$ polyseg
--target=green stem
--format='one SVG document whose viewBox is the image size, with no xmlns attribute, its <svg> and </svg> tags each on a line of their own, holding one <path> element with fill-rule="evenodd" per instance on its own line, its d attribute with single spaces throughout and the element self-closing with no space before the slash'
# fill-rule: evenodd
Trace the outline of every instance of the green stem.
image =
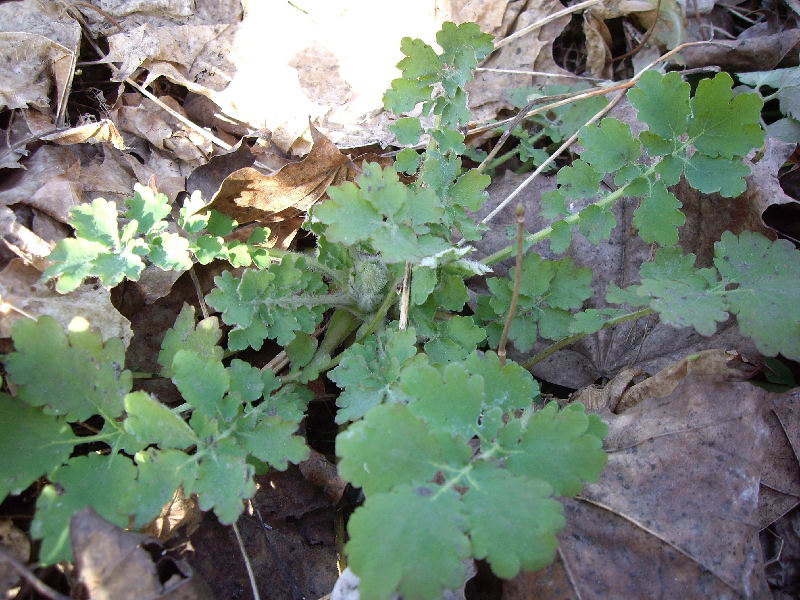
<svg viewBox="0 0 800 600">
<path fill-rule="evenodd" d="M 336 309 L 332 315 L 324 336 L 311 360 L 297 375 L 298 377 L 304 372 L 318 373 L 329 368 L 332 355 L 341 345 L 360 325 L 361 320 L 346 310 Z M 284 383 L 288 378 L 283 378 Z"/>
<path fill-rule="evenodd" d="M 536 354 L 523 364 L 523 367 L 529 370 L 536 364 L 547 358 L 561 349 L 591 334 L 585 333 L 580 333 L 561 340 L 553 344 L 541 352 Z M 612 319 L 603 324 L 600 330 L 612 327 L 627 321 L 634 320 L 653 314 L 655 312 L 652 308 L 647 308 Z"/>
<path fill-rule="evenodd" d="M 152 373 L 148 372 L 144 372 L 132 371 L 131 375 L 133 379 L 148 379 L 159 378 L 162 376 Z"/>
<path fill-rule="evenodd" d="M 488 256 L 483 258 L 480 262 L 488 266 L 502 261 L 510 257 L 515 252 L 516 244 L 512 244 Z M 625 185 L 592 204 L 602 209 L 612 206 L 616 201 L 625 196 L 629 185 Z M 526 244 L 533 245 L 549 238 L 553 233 L 553 226 L 551 225 L 542 229 L 535 233 L 528 235 L 525 239 Z M 580 222 L 582 212 L 577 212 L 566 217 L 561 221 L 570 225 L 574 225 Z M 644 172 L 641 177 L 647 178 L 655 172 L 658 162 Z"/>
<path fill-rule="evenodd" d="M 496 168 L 512 158 L 519 152 L 519 145 L 503 154 L 495 159 L 489 164 L 487 165 L 486 170 L 488 171 Z"/>
<path fill-rule="evenodd" d="M 119 433 L 114 432 L 110 433 L 98 434 L 93 435 L 78 437 L 67 440 L 50 441 L 43 445 L 46 446 L 61 445 L 76 445 L 95 442 L 98 441 L 104 441 L 111 438 L 117 437 Z"/>
</svg>

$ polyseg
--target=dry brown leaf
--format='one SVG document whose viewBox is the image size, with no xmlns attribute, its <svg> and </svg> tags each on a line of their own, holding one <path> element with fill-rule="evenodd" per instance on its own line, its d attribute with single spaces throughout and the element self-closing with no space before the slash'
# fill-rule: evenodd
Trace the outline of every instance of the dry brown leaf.
<svg viewBox="0 0 800 600">
<path fill-rule="evenodd" d="M 229 60 L 235 27 L 228 24 L 202 25 L 157 26 L 144 24 L 131 30 L 108 36 L 109 52 L 104 61 L 114 63 L 123 63 L 113 77 L 113 81 L 123 81 L 131 76 L 140 67 L 146 68 L 149 73 L 144 85 L 148 85 L 161 75 L 196 92 L 205 90 L 220 91 L 225 88 L 235 67 Z"/>
<path fill-rule="evenodd" d="M 570 21 L 570 14 L 560 18 L 532 31 L 494 52 L 480 67 L 486 68 L 543 72 L 559 75 L 571 74 L 557 65 L 552 54 L 552 44 Z M 570 82 L 569 78 L 548 78 L 516 73 L 501 73 L 489 71 L 479 71 L 468 87 L 470 106 L 476 120 L 495 118 L 499 109 L 511 107 L 506 95 L 508 89 L 523 86 Z M 501 39 L 564 8 L 558 0 L 546 0 L 525 5 L 521 3 L 508 3 L 501 28 L 487 31 Z"/>
<path fill-rule="evenodd" d="M 211 207 L 241 222 L 257 221 L 266 225 L 299 218 L 324 195 L 329 185 L 335 185 L 345 180 L 348 174 L 349 157 L 344 154 L 327 138 L 311 126 L 314 145 L 310 153 L 300 162 L 289 164 L 273 175 L 265 175 L 256 169 L 248 167 L 233 172 L 225 178 L 212 200 Z"/>
<path fill-rule="evenodd" d="M 67 223 L 70 209 L 82 201 L 82 185 L 79 181 L 81 172 L 79 155 L 70 148 L 45 145 L 39 148 L 23 161 L 24 169 L 15 170 L 10 176 L 5 179 L 0 187 L 0 205 L 24 204 L 34 207 L 48 214 L 57 220 Z"/>
<path fill-rule="evenodd" d="M 765 418 L 771 402 L 766 392 L 748 383 L 726 381 L 724 372 L 721 381 L 689 374 L 667 397 L 650 397 L 622 415 L 603 414 L 611 429 L 605 444 L 610 458 L 599 483 L 587 486 L 581 496 L 566 501 L 567 525 L 562 535 L 559 556 L 555 564 L 539 573 L 523 574 L 504 587 L 504 600 L 587 598 L 614 598 L 618 600 L 667 597 L 693 598 L 759 598 L 768 596 L 758 541 L 757 504 L 762 461 L 769 432 Z"/>
<path fill-rule="evenodd" d="M 100 517 L 90 507 L 73 514 L 70 524 L 70 537 L 79 578 L 88 591 L 91 600 L 198 600 L 211 599 L 212 595 L 206 584 L 195 575 L 189 565 L 165 555 L 159 556 L 156 561 L 147 547 L 154 546 L 158 548 L 157 541 L 148 536 L 124 531 Z"/>
<path fill-rule="evenodd" d="M 762 476 L 759 504 L 759 522 L 761 527 L 765 528 L 786 514 L 800 503 L 800 410 L 797 405 L 800 400 L 800 390 L 796 389 L 779 396 L 772 396 L 772 411 L 767 416 L 770 432 Z"/>
<path fill-rule="evenodd" d="M 98 284 L 83 284 L 74 291 L 65 295 L 56 293 L 45 283 L 41 282 L 41 272 L 16 258 L 10 262 L 0 273 L 0 295 L 2 301 L 22 310 L 33 318 L 37 318 L 42 315 L 48 315 L 54 318 L 66 329 L 71 320 L 77 316 L 83 317 L 100 332 L 102 339 L 121 338 L 127 348 L 133 334 L 128 319 L 121 315 L 112 304 L 109 291 Z M 16 311 L 11 310 L 0 314 L 0 337 L 10 337 L 11 328 L 17 320 L 24 317 Z"/>
<path fill-rule="evenodd" d="M 30 555 L 30 542 L 27 536 L 24 532 L 14 525 L 12 521 L 8 519 L 2 519 L 0 522 L 0 546 L 23 564 L 28 562 Z M 7 562 L 0 559 L 0 593 L 5 597 L 11 597 L 11 589 L 16 585 L 20 578 L 19 572 L 15 569 Z"/>
<path fill-rule="evenodd" d="M 208 138 L 191 129 L 150 100 L 138 94 L 125 94 L 111 113 L 112 118 L 121 131 L 128 132 L 145 139 L 157 149 L 174 154 L 179 160 L 198 165 L 206 162 L 213 152 L 212 144 Z M 184 112 L 176 100 L 168 96 L 163 96 L 158 99 L 181 115 L 185 116 Z"/>
<path fill-rule="evenodd" d="M 322 488 L 323 492 L 332 502 L 337 503 L 341 500 L 348 483 L 339 476 L 336 465 L 330 462 L 326 457 L 315 450 L 311 449 L 309 458 L 297 465 L 304 478 L 316 486 Z"/>
<path fill-rule="evenodd" d="M 68 17 L 57 3 L 47 3 L 34 0 L 23 0 L 19 2 L 8 2 L 0 4 L 0 55 L 10 58 L 0 68 L 0 108 L 23 108 L 30 105 L 46 110 L 51 104 L 49 93 L 52 88 L 56 88 L 56 109 L 60 108 L 72 76 L 74 61 L 80 38 L 80 27 L 74 20 Z"/>
<path fill-rule="evenodd" d="M 51 245 L 17 221 L 15 213 L 7 207 L 0 206 L 0 239 L 6 248 L 19 257 L 26 263 L 31 265 L 40 271 L 44 270 L 49 264 L 46 259 L 52 249 Z"/>
<path fill-rule="evenodd" d="M 181 527 L 185 527 L 185 533 L 188 537 L 196 530 L 202 517 L 202 512 L 199 507 L 196 497 L 192 495 L 187 498 L 184 493 L 182 488 L 178 488 L 173 497 L 161 510 L 158 517 L 142 529 L 142 533 L 156 537 L 163 542 L 173 537 Z"/>
<path fill-rule="evenodd" d="M 117 150 L 125 150 L 124 140 L 114 124 L 108 119 L 104 119 L 96 122 L 92 122 L 48 135 L 40 138 L 61 145 L 68 145 L 82 143 L 86 143 L 93 144 L 105 142 L 111 143 Z"/>
<path fill-rule="evenodd" d="M 778 66 L 790 66 L 797 65 L 797 54 L 800 49 L 800 29 L 787 29 L 779 33 L 758 37 L 749 37 L 737 40 L 715 40 L 713 44 L 686 48 L 680 55 L 681 64 L 687 68 L 704 67 L 710 64 L 715 65 L 726 71 L 745 72 L 770 70 Z M 788 59 L 789 64 L 781 64 Z"/>
</svg>

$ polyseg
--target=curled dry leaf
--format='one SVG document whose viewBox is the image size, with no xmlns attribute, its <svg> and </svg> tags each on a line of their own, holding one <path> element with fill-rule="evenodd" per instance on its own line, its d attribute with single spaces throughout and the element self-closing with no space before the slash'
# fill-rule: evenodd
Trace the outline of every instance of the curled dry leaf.
<svg viewBox="0 0 800 600">
<path fill-rule="evenodd" d="M 768 593 L 761 563 L 757 516 L 759 482 L 769 431 L 765 418 L 771 402 L 766 391 L 745 382 L 729 382 L 724 371 L 721 380 L 689 374 L 666 397 L 651 396 L 622 415 L 603 414 L 611 429 L 605 445 L 610 457 L 599 483 L 587 486 L 580 497 L 566 501 L 567 522 L 556 563 L 541 572 L 521 575 L 504 587 L 504 600 L 567 598 L 614 598 L 620 600 L 657 597 L 710 598 L 765 597 Z"/>
<path fill-rule="evenodd" d="M 208 138 L 199 134 L 159 107 L 153 101 L 138 94 L 124 94 L 120 100 L 120 106 L 112 110 L 112 118 L 121 131 L 128 132 L 147 140 L 156 149 L 173 154 L 176 158 L 196 165 L 205 163 L 213 150 L 212 145 Z M 158 99 L 178 113 L 185 116 L 183 110 L 173 97 L 163 96 Z"/>
<path fill-rule="evenodd" d="M 67 222 L 70 209 L 81 202 L 83 185 L 80 181 L 81 169 L 79 154 L 71 148 L 48 145 L 43 145 L 22 162 L 24 169 L 18 169 L 5 179 L 0 190 L 0 204 L 10 205 L 17 204 L 25 204 L 41 210 L 63 223 Z"/>
<path fill-rule="evenodd" d="M 207 585 L 195 575 L 189 565 L 162 554 L 156 540 L 147 536 L 122 530 L 97 515 L 93 509 L 87 508 L 74 514 L 71 520 L 70 535 L 79 579 L 86 588 L 92 600 L 209 600 L 213 597 Z M 159 553 L 153 556 L 152 551 L 157 549 Z"/>
<path fill-rule="evenodd" d="M 0 273 L 0 297 L 3 302 L 23 311 L 32 317 L 37 318 L 42 315 L 48 315 L 54 318 L 66 329 L 74 317 L 79 316 L 84 317 L 94 328 L 98 329 L 103 340 L 114 338 L 121 338 L 127 347 L 133 335 L 129 321 L 112 306 L 109 291 L 98 284 L 84 284 L 69 294 L 64 295 L 56 293 L 45 283 L 41 282 L 41 273 L 36 269 L 27 265 L 20 259 L 14 259 Z M 11 328 L 18 319 L 26 317 L 13 309 L 0 314 L 0 337 L 10 337 Z"/>
<path fill-rule="evenodd" d="M 325 136 L 311 126 L 314 144 L 309 154 L 301 161 L 286 165 L 273 175 L 265 175 L 255 168 L 247 167 L 235 171 L 225 178 L 212 200 L 211 207 L 242 223 L 256 221 L 273 229 L 273 236 L 279 229 L 288 227 L 292 237 L 301 224 L 307 210 L 323 197 L 328 187 L 343 182 L 350 174 L 350 158 L 344 154 Z"/>
<path fill-rule="evenodd" d="M 26 263 L 32 265 L 40 271 L 44 270 L 49 263 L 46 259 L 52 249 L 51 245 L 26 227 L 20 224 L 16 219 L 15 213 L 7 207 L 0 206 L 0 238 L 6 248 L 19 257 Z"/>
<path fill-rule="evenodd" d="M 96 122 L 91 122 L 62 131 L 44 136 L 41 139 L 53 142 L 60 145 L 68 145 L 82 143 L 96 144 L 97 143 L 107 142 L 112 144 L 114 148 L 121 150 L 125 150 L 125 144 L 123 139 L 113 122 L 108 119 L 104 119 Z"/>
</svg>

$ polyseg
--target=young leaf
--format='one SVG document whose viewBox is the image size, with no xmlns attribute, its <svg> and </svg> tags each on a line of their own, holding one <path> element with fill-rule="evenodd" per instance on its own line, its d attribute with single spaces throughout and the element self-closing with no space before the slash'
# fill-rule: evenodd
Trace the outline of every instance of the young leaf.
<svg viewBox="0 0 800 600">
<path fill-rule="evenodd" d="M 442 461 L 442 450 L 439 442 L 428 426 L 414 415 L 404 404 L 384 404 L 373 408 L 361 420 L 351 425 L 336 437 L 336 453 L 340 457 L 339 472 L 342 477 L 363 489 L 367 496 L 387 491 L 403 483 L 424 483 L 434 476 Z M 468 454 L 463 460 L 468 460 Z"/>
<path fill-rule="evenodd" d="M 752 232 L 744 232 L 738 237 L 726 231 L 715 245 L 715 265 L 726 283 L 735 283 L 738 287 L 725 293 L 730 312 L 736 314 L 741 331 L 752 338 L 761 352 L 772 357 L 779 353 L 792 360 L 800 360 L 800 287 L 800 252 L 787 240 L 771 241 L 759 234 Z"/>
<path fill-rule="evenodd" d="M 501 444 L 511 452 L 508 461 L 508 468 L 510 472 L 519 476 L 546 481 L 551 485 L 557 494 L 570 496 L 579 492 L 585 481 L 597 481 L 608 458 L 602 447 L 602 438 L 595 435 L 595 431 L 608 431 L 595 415 L 586 415 L 583 405 L 578 403 L 572 404 L 559 411 L 556 403 L 552 402 L 532 415 L 525 428 L 519 437 L 501 434 Z M 514 428 L 508 428 L 509 435 Z"/>
<path fill-rule="evenodd" d="M 16 350 L 7 356 L 5 366 L 10 378 L 18 387 L 17 398 L 30 406 L 43 407 L 48 414 L 66 416 L 69 421 L 82 421 L 98 413 L 108 419 L 117 418 L 123 411 L 123 398 L 133 385 L 130 371 L 124 370 L 125 352 L 122 340 L 114 338 L 103 344 L 98 334 L 85 328 L 85 323 L 75 320 L 70 324 L 71 330 L 66 336 L 59 322 L 48 316 L 42 316 L 37 321 L 21 319 L 15 323 L 11 333 Z"/>
<path fill-rule="evenodd" d="M 470 487 L 462 498 L 469 527 L 469 532 L 474 558 L 488 560 L 494 573 L 500 577 L 509 579 L 515 577 L 521 569 L 537 570 L 551 563 L 558 547 L 557 533 L 565 524 L 562 504 L 551 498 L 552 488 L 545 482 L 516 476 L 507 470 L 498 468 L 487 463 L 479 463 L 469 474 Z"/>
<path fill-rule="evenodd" d="M 172 377 L 172 362 L 175 355 L 179 350 L 190 350 L 204 358 L 222 360 L 223 350 L 218 344 L 222 334 L 217 317 L 209 317 L 200 321 L 195 326 L 195 309 L 185 302 L 172 328 L 168 329 L 164 336 L 157 359 L 161 367 L 161 375 L 165 377 Z"/>
<path fill-rule="evenodd" d="M 0 394 L 0 455 L 8 458 L 0 462 L 0 502 L 9 494 L 19 494 L 40 477 L 65 462 L 80 439 L 73 435 L 71 428 L 64 420 L 45 414 L 39 409 L 28 406 L 5 394 Z"/>
<path fill-rule="evenodd" d="M 145 392 L 137 391 L 127 395 L 124 402 L 127 416 L 124 422 L 125 430 L 142 442 L 156 444 L 162 448 L 186 448 L 197 443 L 197 439 L 191 428 L 176 414 Z"/>
<path fill-rule="evenodd" d="M 650 183 L 650 192 L 644 196 L 639 206 L 634 212 L 633 223 L 638 228 L 640 237 L 647 242 L 654 242 L 664 246 L 671 246 L 678 242 L 678 228 L 685 223 L 685 215 L 679 210 L 683 204 L 665 187 L 664 183 L 659 181 Z"/>
<path fill-rule="evenodd" d="M 437 493 L 437 486 L 402 486 L 390 492 L 369 497 L 365 503 L 354 512 L 348 523 L 349 541 L 345 548 L 353 570 L 360 578 L 360 597 L 372 600 L 390 600 L 396 590 L 406 599 L 433 600 L 442 598 L 443 589 L 456 589 L 464 583 L 466 572 L 464 561 L 470 554 L 469 541 L 464 532 L 466 524 L 461 512 L 461 505 L 458 495 L 451 490 Z"/>
<path fill-rule="evenodd" d="M 296 330 L 311 334 L 320 321 L 330 297 L 325 294 L 327 287 L 318 274 L 305 268 L 303 257 L 285 256 L 279 264 L 273 265 L 267 270 L 246 270 L 240 278 L 236 278 L 228 271 L 215 278 L 216 288 L 206 297 L 206 301 L 215 309 L 222 312 L 222 319 L 226 324 L 235 326 L 229 335 L 228 347 L 233 350 L 240 350 L 249 346 L 259 350 L 266 338 L 276 339 L 280 345 L 287 345 L 293 340 Z"/>
<path fill-rule="evenodd" d="M 253 456 L 276 469 L 282 471 L 288 467 L 288 463 L 298 463 L 308 458 L 309 450 L 303 437 L 294 435 L 297 429 L 297 423 L 285 421 L 276 416 L 269 416 L 260 420 L 252 431 L 237 431 L 237 438 L 245 449 Z"/>
<path fill-rule="evenodd" d="M 224 439 L 208 447 L 198 465 L 196 481 L 190 483 L 186 482 L 186 493 L 197 493 L 201 510 L 213 509 L 222 524 L 235 523 L 243 509 L 243 501 L 253 496 L 257 490 L 253 481 L 254 467 L 246 462 L 246 453 L 232 439 Z"/>
<path fill-rule="evenodd" d="M 210 417 L 214 417 L 218 413 L 223 396 L 230 386 L 230 375 L 220 361 L 216 359 L 207 359 L 189 350 L 179 350 L 173 360 L 173 372 L 172 379 L 186 402 Z"/>
<path fill-rule="evenodd" d="M 416 354 L 416 334 L 413 328 L 402 331 L 390 329 L 369 337 L 362 342 L 354 344 L 344 351 L 338 366 L 328 373 L 328 377 L 343 390 L 336 400 L 339 409 L 335 419 L 337 423 L 343 423 L 361 418 L 371 408 L 385 401 L 392 401 L 396 395 L 395 384 L 399 378 L 402 367 Z"/>
<path fill-rule="evenodd" d="M 637 109 L 639 119 L 648 125 L 650 132 L 667 139 L 675 139 L 687 131 L 689 119 L 691 113 L 689 96 L 690 92 L 690 85 L 683 81 L 679 73 L 673 72 L 663 75 L 651 69 L 643 74 L 636 86 L 627 93 L 628 101 Z"/>
</svg>

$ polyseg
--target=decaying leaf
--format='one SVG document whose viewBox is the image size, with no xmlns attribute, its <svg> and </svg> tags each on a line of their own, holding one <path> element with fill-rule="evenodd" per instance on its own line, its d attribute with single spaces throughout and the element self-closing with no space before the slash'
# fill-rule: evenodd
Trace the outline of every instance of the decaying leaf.
<svg viewBox="0 0 800 600">
<path fill-rule="evenodd" d="M 800 504 L 800 409 L 797 404 L 800 400 L 800 392 L 796 389 L 791 392 L 772 397 L 772 410 L 767 416 L 770 433 L 762 473 L 759 501 L 759 512 L 758 521 L 762 529 L 770 525 Z"/>
<path fill-rule="evenodd" d="M 80 28 L 77 22 L 65 15 L 58 4 L 24 0 L 20 2 L 7 2 L 0 5 L 0 55 L 8 58 L 0 67 L 0 108 L 23 108 L 31 106 L 44 110 L 53 107 L 53 113 L 60 109 L 71 79 L 80 38 Z M 50 92 L 55 87 L 55 102 L 51 103 Z"/>
<path fill-rule="evenodd" d="M 98 284 L 83 284 L 69 295 L 58 294 L 45 283 L 41 282 L 41 273 L 36 269 L 27 265 L 21 259 L 14 259 L 0 273 L 0 295 L 1 301 L 21 310 L 35 319 L 44 314 L 55 318 L 65 329 L 75 316 L 84 317 L 94 328 L 98 329 L 103 340 L 114 338 L 122 338 L 126 348 L 133 335 L 129 321 L 112 306 L 109 291 Z M 27 318 L 17 311 L 10 309 L 0 313 L 0 337 L 9 337 L 13 325 L 19 318 Z"/>
<path fill-rule="evenodd" d="M 525 71 L 543 72 L 566 76 L 571 74 L 558 66 L 553 57 L 552 44 L 570 21 L 570 15 L 564 15 L 558 19 L 530 32 L 495 51 L 481 66 L 487 69 L 517 70 L 521 73 L 498 72 L 489 70 L 476 73 L 475 79 L 468 86 L 470 105 L 477 119 L 495 118 L 499 109 L 510 107 L 507 97 L 507 89 L 536 84 L 569 83 L 569 77 L 552 78 L 532 76 Z M 558 0 L 547 0 L 543 2 L 529 3 L 523 6 L 519 3 L 507 3 L 501 26 L 481 29 L 493 34 L 498 41 L 539 21 L 564 8 Z"/>
<path fill-rule="evenodd" d="M 752 384 L 687 375 L 667 396 L 651 396 L 621 415 L 604 414 L 611 430 L 605 444 L 610 459 L 599 483 L 589 485 L 577 499 L 566 501 L 567 527 L 562 534 L 559 558 L 549 569 L 517 578 L 504 587 L 504 600 L 598 597 L 624 599 L 665 597 L 710 598 L 763 597 L 767 589 L 763 573 L 758 535 L 757 508 L 761 467 L 769 432 L 765 418 L 771 402 L 766 392 Z"/>
<path fill-rule="evenodd" d="M 196 576 L 189 565 L 162 554 L 155 539 L 143 535 L 124 531 L 100 517 L 89 507 L 74 514 L 71 520 L 70 534 L 73 551 L 80 581 L 86 588 L 92 600 L 201 600 L 212 598 L 211 592 L 205 583 Z"/>
<path fill-rule="evenodd" d="M 46 241 L 17 221 L 15 213 L 7 207 L 0 205 L 0 239 L 6 248 L 29 264 L 40 270 L 44 270 L 48 263 L 46 259 L 53 247 Z"/>
<path fill-rule="evenodd" d="M 256 221 L 268 226 L 300 217 L 324 195 L 328 187 L 342 182 L 347 178 L 349 157 L 341 152 L 335 145 L 311 125 L 314 144 L 310 153 L 302 161 L 289 164 L 273 175 L 264 175 L 255 168 L 248 167 L 237 170 L 226 177 L 212 200 L 211 206 L 242 223 Z"/>
<path fill-rule="evenodd" d="M 108 119 L 104 119 L 96 122 L 91 122 L 75 127 L 44 136 L 41 139 L 53 142 L 60 145 L 68 145 L 82 143 L 87 143 L 94 144 L 104 142 L 110 143 L 116 148 L 123 151 L 125 148 L 124 140 L 113 122 Z"/>
<path fill-rule="evenodd" d="M 45 145 L 40 147 L 22 162 L 24 169 L 17 169 L 4 181 L 0 193 L 0 204 L 10 205 L 17 204 L 26 204 L 42 211 L 62 222 L 67 222 L 70 209 L 82 201 L 82 185 L 79 181 L 81 170 L 79 154 L 68 147 Z"/>
</svg>

